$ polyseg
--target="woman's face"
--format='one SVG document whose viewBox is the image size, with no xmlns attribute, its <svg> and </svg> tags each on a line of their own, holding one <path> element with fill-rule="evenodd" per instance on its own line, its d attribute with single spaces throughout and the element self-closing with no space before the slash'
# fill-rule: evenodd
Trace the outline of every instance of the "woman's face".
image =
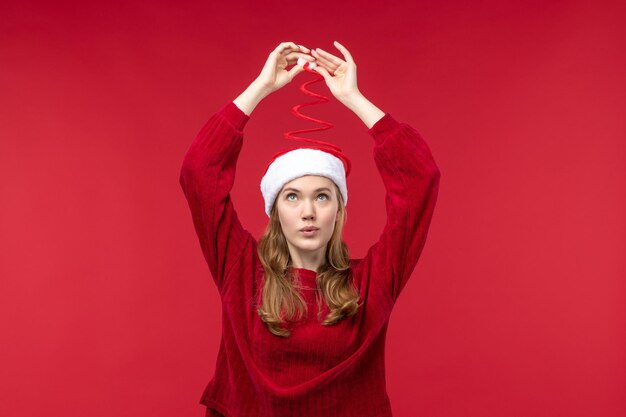
<svg viewBox="0 0 626 417">
<path fill-rule="evenodd" d="M 321 251 L 325 254 L 325 248 L 333 233 L 338 212 L 339 204 L 335 183 L 326 177 L 314 175 L 307 175 L 295 179 L 285 184 L 277 196 L 276 206 L 282 229 L 291 250 L 297 250 L 308 252 Z M 310 234 L 300 230 L 308 226 L 313 226 L 318 229 Z"/>
</svg>

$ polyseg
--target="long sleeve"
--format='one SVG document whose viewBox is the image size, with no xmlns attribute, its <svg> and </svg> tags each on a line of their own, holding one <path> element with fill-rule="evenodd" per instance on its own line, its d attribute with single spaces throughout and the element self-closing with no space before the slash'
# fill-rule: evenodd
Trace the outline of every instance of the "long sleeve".
<svg viewBox="0 0 626 417">
<path fill-rule="evenodd" d="M 394 304 L 414 270 L 425 243 L 429 227 L 436 203 L 439 185 L 440 172 L 426 143 L 417 131 L 407 124 L 398 122 L 388 113 L 367 131 L 374 139 L 374 158 L 386 190 L 385 204 L 387 215 L 386 223 L 380 238 L 369 250 L 364 260 L 373 270 L 375 279 L 387 289 Z"/>
<path fill-rule="evenodd" d="M 200 242 L 202 251 L 218 289 L 221 294 L 230 269 L 241 254 L 241 250 L 252 236 L 249 232 L 242 227 L 232 203 L 230 193 L 234 183 L 237 161 L 243 142 L 243 128 L 250 118 L 231 101 L 210 117 L 191 144 L 184 158 L 179 180 L 191 211 L 194 227 Z"/>
</svg>

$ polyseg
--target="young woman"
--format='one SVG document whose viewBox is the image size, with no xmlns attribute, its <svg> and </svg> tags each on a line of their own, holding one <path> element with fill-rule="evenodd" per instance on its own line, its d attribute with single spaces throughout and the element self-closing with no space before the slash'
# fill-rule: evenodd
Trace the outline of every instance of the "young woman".
<svg viewBox="0 0 626 417">
<path fill-rule="evenodd" d="M 243 417 L 340 417 L 391 417 L 391 408 L 386 391 L 384 353 L 386 331 L 391 310 L 414 269 L 424 245 L 437 198 L 440 172 L 426 143 L 416 130 L 377 108 L 357 89 L 356 64 L 346 47 L 334 42 L 344 59 L 318 48 L 314 50 L 286 41 L 271 52 L 260 74 L 243 93 L 210 117 L 185 154 L 179 180 L 189 205 L 196 233 L 222 301 L 222 337 L 214 374 L 199 401 L 207 407 L 206 416 Z M 352 110 L 363 122 L 373 140 L 373 156 L 386 190 L 387 221 L 380 237 L 362 259 L 350 259 L 342 235 L 347 199 L 346 177 L 350 162 L 340 154 L 317 149 L 298 148 L 273 158 L 260 182 L 269 221 L 266 232 L 258 242 L 240 223 L 230 197 L 238 157 L 243 143 L 243 129 L 260 100 L 292 81 L 304 68 L 298 64 L 287 70 L 299 57 L 313 63 L 335 98 Z"/>
</svg>

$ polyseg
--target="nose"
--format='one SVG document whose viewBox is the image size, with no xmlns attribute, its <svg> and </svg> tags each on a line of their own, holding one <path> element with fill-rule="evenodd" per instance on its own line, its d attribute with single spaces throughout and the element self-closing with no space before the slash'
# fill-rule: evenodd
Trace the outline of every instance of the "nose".
<svg viewBox="0 0 626 417">
<path fill-rule="evenodd" d="M 307 199 L 303 204 L 303 209 L 302 218 L 306 220 L 315 218 L 315 211 L 313 202 Z"/>
</svg>

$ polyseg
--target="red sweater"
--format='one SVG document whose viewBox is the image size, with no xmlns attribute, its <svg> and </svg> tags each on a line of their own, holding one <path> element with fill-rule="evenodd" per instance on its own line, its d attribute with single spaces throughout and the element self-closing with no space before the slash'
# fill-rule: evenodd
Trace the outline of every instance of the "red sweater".
<svg viewBox="0 0 626 417">
<path fill-rule="evenodd" d="M 315 291 L 303 291 L 309 308 L 309 317 L 294 325 L 290 337 L 284 338 L 271 334 L 256 312 L 264 276 L 257 252 L 257 241 L 241 224 L 232 203 L 230 192 L 234 183 L 237 159 L 243 144 L 243 129 L 250 117 L 230 101 L 208 120 L 188 149 L 180 172 L 180 183 L 189 205 L 201 248 L 222 301 L 222 336 L 214 374 L 203 393 L 200 403 L 207 405 L 207 416 L 246 417 L 386 417 L 392 415 L 386 388 L 385 361 L 385 340 L 389 317 L 395 302 L 413 271 L 425 243 L 437 197 L 440 174 L 428 146 L 416 130 L 386 114 L 368 131 L 374 141 L 373 150 L 374 159 L 386 189 L 386 224 L 377 242 L 371 246 L 364 258 L 351 260 L 352 277 L 363 302 L 357 314 L 330 326 L 323 326 L 317 321 Z M 298 268 L 303 284 L 315 288 L 316 271 Z M 324 303 L 323 318 L 329 312 Z"/>
</svg>

